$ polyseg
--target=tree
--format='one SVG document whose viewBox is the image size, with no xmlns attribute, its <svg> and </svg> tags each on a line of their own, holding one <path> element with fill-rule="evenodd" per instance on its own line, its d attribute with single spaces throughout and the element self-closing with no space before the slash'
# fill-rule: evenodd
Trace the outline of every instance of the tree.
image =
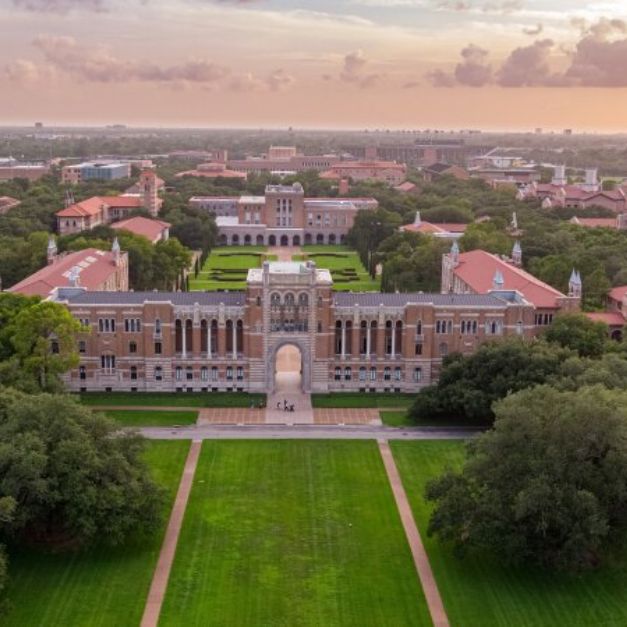
<svg viewBox="0 0 627 627">
<path fill-rule="evenodd" d="M 67 396 L 43 394 L 29 396 L 12 391 L 0 391 L 0 497 L 13 499 L 17 505 L 3 535 L 17 542 L 41 543 L 58 548 L 80 547 L 93 542 L 120 543 L 133 534 L 155 530 L 160 520 L 162 507 L 162 493 L 150 477 L 148 469 L 141 457 L 144 441 L 136 434 L 119 432 L 115 423 L 81 405 Z"/>
<path fill-rule="evenodd" d="M 426 498 L 436 504 L 429 523 L 428 533 L 453 544 L 459 552 L 474 549 L 489 551 L 507 562 L 529 562 L 547 567 L 574 570 L 597 566 L 627 528 L 627 395 L 623 392 L 611 392 L 599 386 L 571 392 L 560 392 L 547 385 L 512 394 L 495 405 L 496 420 L 494 428 L 469 444 L 466 462 L 460 472 L 450 471 L 427 485 Z"/>
<path fill-rule="evenodd" d="M 48 391 L 58 389 L 60 375 L 77 366 L 79 361 L 77 350 L 77 335 L 83 328 L 64 306 L 51 302 L 37 302 L 20 310 L 13 320 L 12 329 L 12 344 L 15 350 L 15 355 L 21 371 L 36 381 L 40 389 Z"/>
<path fill-rule="evenodd" d="M 545 339 L 549 342 L 556 343 L 563 347 L 577 351 L 581 357 L 599 357 L 603 353 L 608 340 L 608 326 L 604 323 L 591 320 L 584 315 L 576 313 L 558 315 L 544 333 Z"/>
<path fill-rule="evenodd" d="M 462 421 L 489 422 L 494 418 L 491 404 L 509 394 L 546 381 L 548 376 L 557 374 L 562 362 L 571 355 L 570 351 L 541 342 L 527 342 L 518 338 L 484 343 L 473 355 L 453 354 L 445 358 L 441 375 L 438 383 L 426 388 L 418 394 L 409 414 L 416 421 L 456 418 Z"/>
</svg>

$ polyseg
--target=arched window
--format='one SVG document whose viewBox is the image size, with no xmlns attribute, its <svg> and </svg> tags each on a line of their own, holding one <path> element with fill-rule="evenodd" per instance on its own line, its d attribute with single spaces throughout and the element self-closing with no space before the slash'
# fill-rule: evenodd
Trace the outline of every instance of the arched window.
<svg viewBox="0 0 627 627">
<path fill-rule="evenodd" d="M 287 307 L 293 307 L 295 302 L 294 294 L 290 293 L 286 293 L 284 298 L 284 302 Z"/>
<path fill-rule="evenodd" d="M 281 301 L 280 294 L 276 293 L 272 293 L 274 294 L 271 294 L 270 301 L 272 306 L 279 306 Z"/>
<path fill-rule="evenodd" d="M 298 303 L 300 307 L 307 307 L 308 305 L 308 294 L 306 293 L 300 293 L 298 299 Z"/>
<path fill-rule="evenodd" d="M 175 352 L 181 353 L 183 349 L 183 322 L 178 318 L 175 322 Z"/>
</svg>

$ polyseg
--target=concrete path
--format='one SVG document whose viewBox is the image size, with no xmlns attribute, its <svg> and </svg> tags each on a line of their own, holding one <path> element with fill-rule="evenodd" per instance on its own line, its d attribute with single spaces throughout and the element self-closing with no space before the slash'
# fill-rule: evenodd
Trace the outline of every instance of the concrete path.
<svg viewBox="0 0 627 627">
<path fill-rule="evenodd" d="M 267 254 L 272 255 L 276 255 L 278 261 L 284 262 L 288 262 L 292 260 L 292 255 L 302 254 L 302 249 L 298 246 L 277 246 L 268 248 Z"/>
<path fill-rule="evenodd" d="M 397 468 L 388 443 L 384 441 L 379 441 L 379 448 L 406 535 L 432 620 L 435 627 L 448 627 L 449 623 L 445 609 L 423 544 Z"/>
<path fill-rule="evenodd" d="M 177 427 L 144 427 L 135 429 L 149 439 L 181 440 L 228 439 L 350 439 L 365 440 L 372 439 L 379 440 L 468 439 L 482 432 L 482 429 L 437 428 L 422 427 L 400 428 L 382 426 L 300 425 L 210 425 L 202 426 L 193 425 Z"/>
<path fill-rule="evenodd" d="M 170 573 L 187 504 L 193 481 L 202 444 L 200 440 L 194 440 L 191 444 L 181 480 L 162 545 L 158 561 L 154 573 L 140 627 L 157 627 Z"/>
</svg>

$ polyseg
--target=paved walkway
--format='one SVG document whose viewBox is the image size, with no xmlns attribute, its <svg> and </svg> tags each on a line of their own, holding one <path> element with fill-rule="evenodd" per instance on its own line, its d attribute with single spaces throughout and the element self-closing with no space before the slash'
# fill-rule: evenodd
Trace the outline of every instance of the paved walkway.
<svg viewBox="0 0 627 627">
<path fill-rule="evenodd" d="M 448 627 L 449 623 L 447 616 L 432 570 L 417 527 L 391 451 L 386 441 L 379 441 L 379 448 L 407 538 L 431 617 L 435 627 Z"/>
<path fill-rule="evenodd" d="M 298 255 L 303 253 L 301 247 L 297 246 L 290 247 L 288 246 L 278 246 L 274 247 L 269 247 L 267 253 L 267 254 L 276 256 L 278 261 L 284 262 L 288 262 L 292 260 L 292 255 Z"/>
<path fill-rule="evenodd" d="M 413 427 L 403 428 L 363 425 L 269 425 L 219 425 L 168 427 L 141 427 L 136 430 L 149 439 L 181 440 L 228 439 L 353 439 L 364 440 L 372 439 L 379 440 L 468 439 L 482 432 L 482 429 L 463 428 Z"/>
<path fill-rule="evenodd" d="M 323 425 L 367 425 L 380 426 L 382 423 L 380 418 L 378 409 L 371 409 L 365 408 L 361 409 L 351 408 L 317 408 L 313 410 L 313 420 L 314 424 Z"/>
<path fill-rule="evenodd" d="M 210 408 L 200 409 L 197 421 L 197 425 L 202 426 L 216 424 L 216 425 L 261 424 L 265 423 L 265 410 L 261 409 L 239 408 Z"/>
<path fill-rule="evenodd" d="M 141 627 L 157 627 L 163 602 L 183 520 L 196 469 L 202 442 L 195 439 L 191 444 L 181 480 L 162 545 L 158 561 L 156 566 L 141 623 Z"/>
</svg>

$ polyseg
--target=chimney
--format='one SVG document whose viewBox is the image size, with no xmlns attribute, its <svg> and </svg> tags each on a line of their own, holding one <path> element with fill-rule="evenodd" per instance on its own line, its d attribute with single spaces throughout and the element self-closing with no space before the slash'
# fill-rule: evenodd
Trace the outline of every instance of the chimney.
<svg viewBox="0 0 627 627">
<path fill-rule="evenodd" d="M 57 248 L 56 241 L 53 235 L 50 235 L 48 242 L 47 251 L 47 261 L 48 265 L 52 265 L 56 261 L 58 252 Z"/>
</svg>

